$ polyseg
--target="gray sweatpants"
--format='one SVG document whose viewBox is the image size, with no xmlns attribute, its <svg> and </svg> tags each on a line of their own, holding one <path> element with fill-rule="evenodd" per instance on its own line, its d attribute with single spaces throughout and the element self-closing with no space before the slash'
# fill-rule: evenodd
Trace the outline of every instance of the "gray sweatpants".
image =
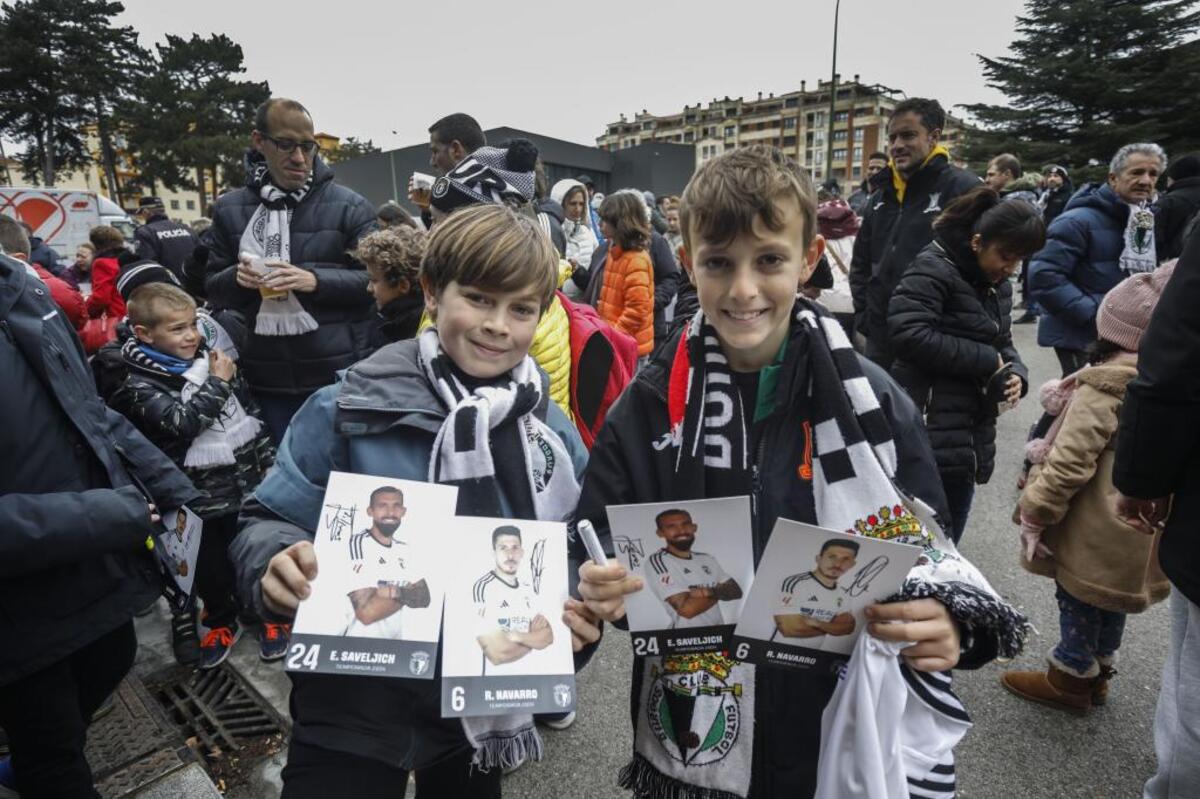
<svg viewBox="0 0 1200 799">
<path fill-rule="evenodd" d="M 1156 712 L 1154 735 L 1158 766 L 1157 772 L 1146 784 L 1142 799 L 1192 799 L 1200 796 L 1200 607 L 1191 602 L 1173 587 L 1170 595 L 1171 637 Z"/>
</svg>

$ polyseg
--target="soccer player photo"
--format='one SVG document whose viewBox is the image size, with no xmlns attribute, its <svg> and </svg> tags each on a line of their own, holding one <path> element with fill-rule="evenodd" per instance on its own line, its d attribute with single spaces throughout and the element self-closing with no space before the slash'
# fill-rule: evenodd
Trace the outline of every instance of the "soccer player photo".
<svg viewBox="0 0 1200 799">
<path fill-rule="evenodd" d="M 443 537 L 455 512 L 457 488 L 380 477 L 333 472 L 330 476 L 314 544 L 319 576 L 312 582 L 312 594 L 299 605 L 286 664 L 287 670 L 425 679 L 433 678 L 440 628 L 443 592 L 437 554 L 449 545 Z"/>
<path fill-rule="evenodd" d="M 186 602 L 192 595 L 203 525 L 202 519 L 185 506 L 162 515 L 164 530 L 155 536 L 155 551 L 165 573 L 170 576 L 178 591 L 169 592 L 179 597 L 179 602 Z"/>
<path fill-rule="evenodd" d="M 625 598 L 634 654 L 642 655 L 720 651 L 726 649 L 754 577 L 749 497 L 608 507 L 615 555 L 631 572 L 642 577 L 646 588 Z"/>
<path fill-rule="evenodd" d="M 920 548 L 874 538 L 855 536 L 779 519 L 763 554 L 755 583 L 734 636 L 732 651 L 736 658 L 761 664 L 787 666 L 795 668 L 835 667 L 848 658 L 866 625 L 863 614 L 867 606 L 897 593 L 920 553 Z"/>
<path fill-rule="evenodd" d="M 448 563 L 443 641 L 443 715 L 499 715 L 517 712 L 563 712 L 574 708 L 574 666 L 569 633 L 561 618 L 567 593 L 566 529 L 564 523 L 460 517 L 453 524 L 459 528 L 452 562 Z"/>
</svg>

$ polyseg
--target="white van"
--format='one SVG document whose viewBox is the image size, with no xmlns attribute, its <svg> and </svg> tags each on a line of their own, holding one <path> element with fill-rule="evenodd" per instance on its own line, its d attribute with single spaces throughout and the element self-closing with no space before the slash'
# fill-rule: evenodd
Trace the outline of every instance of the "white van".
<svg viewBox="0 0 1200 799">
<path fill-rule="evenodd" d="M 0 187 L 0 213 L 15 217 L 29 224 L 34 236 L 42 238 L 56 253 L 61 261 L 71 262 L 78 245 L 88 241 L 88 234 L 92 227 L 103 224 L 110 225 L 120 230 L 128 242 L 132 243 L 135 226 L 131 218 L 113 201 L 95 192 L 64 189 L 33 187 Z"/>
</svg>

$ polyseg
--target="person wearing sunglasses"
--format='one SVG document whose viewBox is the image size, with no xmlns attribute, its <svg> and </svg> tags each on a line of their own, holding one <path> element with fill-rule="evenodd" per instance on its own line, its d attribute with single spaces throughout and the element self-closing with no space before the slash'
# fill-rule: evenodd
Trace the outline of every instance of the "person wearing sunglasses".
<svg viewBox="0 0 1200 799">
<path fill-rule="evenodd" d="M 209 250 L 205 286 L 209 300 L 217 308 L 237 311 L 245 317 L 248 330 L 239 365 L 259 401 L 273 439 L 278 445 L 294 412 L 313 391 L 334 381 L 335 373 L 369 354 L 374 312 L 365 268 L 347 254 L 375 225 L 375 207 L 354 191 L 335 182 L 333 173 L 321 158 L 311 115 L 299 101 L 274 97 L 257 108 L 246 163 L 247 185 L 221 195 L 213 205 L 213 225 L 201 238 Z"/>
</svg>

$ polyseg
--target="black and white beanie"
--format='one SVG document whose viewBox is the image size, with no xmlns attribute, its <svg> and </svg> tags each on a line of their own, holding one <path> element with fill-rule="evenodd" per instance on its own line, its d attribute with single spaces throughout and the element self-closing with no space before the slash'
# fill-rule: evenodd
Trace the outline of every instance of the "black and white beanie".
<svg viewBox="0 0 1200 799">
<path fill-rule="evenodd" d="M 159 282 L 168 283 L 180 288 L 180 281 L 170 269 L 152 260 L 146 259 L 134 259 L 121 264 L 116 284 L 119 293 L 125 302 L 129 301 L 130 297 L 135 289 L 148 283 Z"/>
<path fill-rule="evenodd" d="M 502 203 L 509 199 L 524 203 L 533 200 L 535 182 L 534 171 L 538 155 L 537 147 L 530 140 L 518 138 L 511 141 L 505 148 L 484 146 L 463 158 L 447 175 L 438 179 L 433 185 L 431 202 L 433 206 L 446 213 L 463 206 L 482 203 Z"/>
</svg>

